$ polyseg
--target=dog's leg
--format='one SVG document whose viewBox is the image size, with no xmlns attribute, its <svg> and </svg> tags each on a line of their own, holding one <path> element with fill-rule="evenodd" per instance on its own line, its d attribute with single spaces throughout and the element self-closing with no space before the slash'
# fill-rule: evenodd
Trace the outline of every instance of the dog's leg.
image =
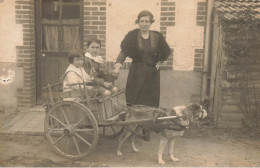
<svg viewBox="0 0 260 168">
<path fill-rule="evenodd" d="M 170 158 L 173 159 L 171 160 L 176 162 L 179 161 L 179 159 L 174 157 L 173 150 L 175 142 L 175 140 L 177 139 L 173 138 L 169 140 L 169 146 L 168 150 L 169 148 L 169 152 Z"/>
<path fill-rule="evenodd" d="M 126 139 L 130 138 L 129 137 L 132 133 L 128 131 L 125 132 L 121 135 L 119 139 L 119 143 L 117 149 L 117 156 L 122 156 L 121 148 L 123 144 L 126 140 Z"/>
<path fill-rule="evenodd" d="M 159 164 L 164 165 L 165 163 L 165 162 L 162 158 L 164 151 L 166 144 L 167 146 L 168 139 L 166 137 L 162 137 L 160 141 L 159 149 L 158 154 L 158 160 Z"/>
<path fill-rule="evenodd" d="M 136 148 L 135 143 L 135 139 L 137 135 L 136 134 L 132 134 L 130 138 L 133 151 L 135 152 L 139 152 L 139 149 Z M 139 127 L 138 126 L 135 130 L 135 132 L 137 132 L 142 129 Z"/>
</svg>

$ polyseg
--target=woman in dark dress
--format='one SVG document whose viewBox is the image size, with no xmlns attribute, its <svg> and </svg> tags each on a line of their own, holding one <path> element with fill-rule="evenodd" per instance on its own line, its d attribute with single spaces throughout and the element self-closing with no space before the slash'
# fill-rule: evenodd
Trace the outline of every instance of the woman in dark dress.
<svg viewBox="0 0 260 168">
<path fill-rule="evenodd" d="M 138 16 L 136 22 L 139 26 L 140 29 L 136 29 L 131 31 L 126 35 L 121 43 L 121 50 L 115 64 L 115 68 L 114 72 L 118 73 L 120 68 L 127 57 L 131 57 L 132 61 L 129 71 L 127 81 L 125 95 L 126 93 L 126 102 L 128 106 L 137 105 L 145 105 L 153 107 L 159 107 L 160 93 L 160 72 L 159 68 L 160 64 L 168 58 L 171 52 L 169 47 L 166 41 L 160 32 L 150 30 L 150 26 L 154 21 L 152 12 L 146 11 L 141 11 Z M 148 141 L 150 140 L 149 131 L 143 129 L 144 139 Z"/>
<path fill-rule="evenodd" d="M 150 28 L 151 24 L 154 22 L 152 13 L 148 11 L 141 11 L 135 23 L 139 25 L 140 29 L 136 29 L 129 32 L 125 37 L 121 43 L 121 50 L 115 64 L 115 72 L 118 72 L 124 61 L 125 61 L 126 57 L 130 57 L 132 61 L 129 71 L 126 87 L 126 101 L 127 105 L 145 105 L 155 107 L 159 107 L 160 93 L 160 74 L 159 65 L 169 57 L 171 51 L 167 43 L 161 33 L 156 31 L 151 31 Z"/>
</svg>

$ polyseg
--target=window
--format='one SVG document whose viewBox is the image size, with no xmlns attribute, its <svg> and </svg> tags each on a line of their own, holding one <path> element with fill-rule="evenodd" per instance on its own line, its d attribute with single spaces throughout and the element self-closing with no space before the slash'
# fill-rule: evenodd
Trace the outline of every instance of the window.
<svg viewBox="0 0 260 168">
<path fill-rule="evenodd" d="M 42 30 L 42 51 L 57 52 L 65 52 L 71 49 L 81 49 L 80 36 L 80 0 L 42 0 L 42 18 L 41 22 Z"/>
</svg>

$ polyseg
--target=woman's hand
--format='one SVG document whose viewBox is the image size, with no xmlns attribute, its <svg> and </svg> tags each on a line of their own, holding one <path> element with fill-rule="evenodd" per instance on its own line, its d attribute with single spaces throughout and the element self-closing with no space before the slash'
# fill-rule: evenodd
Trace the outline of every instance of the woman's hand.
<svg viewBox="0 0 260 168">
<path fill-rule="evenodd" d="M 118 63 L 117 62 L 114 66 L 114 68 L 113 72 L 115 73 L 119 73 L 119 71 L 122 66 L 122 64 Z"/>
<path fill-rule="evenodd" d="M 117 63 L 114 65 L 114 68 L 112 72 L 112 75 L 117 78 L 119 76 L 119 72 L 120 68 L 122 65 L 123 64 Z"/>
<path fill-rule="evenodd" d="M 160 66 L 162 63 L 161 61 L 160 61 L 156 63 L 156 69 L 159 70 Z"/>
</svg>

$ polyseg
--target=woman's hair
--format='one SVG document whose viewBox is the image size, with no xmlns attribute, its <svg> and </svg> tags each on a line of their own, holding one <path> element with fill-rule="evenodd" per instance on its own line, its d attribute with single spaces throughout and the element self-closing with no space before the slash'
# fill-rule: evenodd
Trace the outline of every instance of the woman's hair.
<svg viewBox="0 0 260 168">
<path fill-rule="evenodd" d="M 153 15 L 150 11 L 146 10 L 141 11 L 138 15 L 138 17 L 135 22 L 137 25 L 139 22 L 140 18 L 145 16 L 149 16 L 151 24 L 152 22 L 153 24 L 155 20 L 153 19 Z"/>
<path fill-rule="evenodd" d="M 68 53 L 68 59 L 71 64 L 73 64 L 74 60 L 75 57 L 79 58 L 84 56 L 83 55 L 80 51 L 73 49 L 74 50 L 70 50 Z"/>
<path fill-rule="evenodd" d="M 98 39 L 94 38 L 87 41 L 87 47 L 88 49 L 90 45 L 94 42 L 100 45 L 101 48 L 101 41 Z"/>
</svg>

